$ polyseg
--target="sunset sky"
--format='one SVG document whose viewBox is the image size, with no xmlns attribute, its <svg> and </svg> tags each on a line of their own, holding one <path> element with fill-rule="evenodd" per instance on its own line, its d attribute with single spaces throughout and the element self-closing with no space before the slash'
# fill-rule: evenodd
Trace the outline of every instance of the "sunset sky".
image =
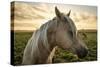
<svg viewBox="0 0 100 67">
<path fill-rule="evenodd" d="M 71 11 L 71 13 L 70 18 L 74 21 L 77 28 L 78 29 L 97 29 L 97 7 L 95 6 L 90 6 L 74 5 L 61 4 L 57 4 L 41 3 L 36 3 L 32 2 L 34 3 L 20 2 L 15 2 L 14 6 L 11 6 L 12 9 L 14 8 L 14 11 L 12 10 L 12 17 L 13 17 L 15 18 L 11 20 L 15 21 L 11 23 L 14 24 L 14 29 L 12 25 L 12 29 L 17 30 L 34 30 L 38 29 L 41 25 L 45 23 L 49 20 L 51 20 L 54 16 L 55 18 L 55 13 L 54 9 L 55 11 L 54 7 L 57 6 L 60 11 L 66 14 L 66 12 L 67 14 L 70 9 Z"/>
</svg>

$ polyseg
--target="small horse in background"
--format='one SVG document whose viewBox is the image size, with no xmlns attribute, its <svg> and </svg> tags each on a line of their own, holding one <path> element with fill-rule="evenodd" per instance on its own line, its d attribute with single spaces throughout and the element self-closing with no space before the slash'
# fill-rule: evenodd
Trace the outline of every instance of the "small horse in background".
<svg viewBox="0 0 100 67">
<path fill-rule="evenodd" d="M 80 58 L 82 58 L 86 56 L 88 52 L 87 47 L 84 42 L 80 39 L 79 38 L 77 34 L 77 30 L 75 25 L 71 18 L 70 17 L 69 18 L 70 14 L 71 11 L 68 12 L 70 13 L 65 14 L 60 12 L 57 7 L 55 7 L 55 11 L 56 17 L 55 17 L 51 20 L 41 26 L 40 29 L 36 30 L 33 34 L 33 35 L 29 40 L 24 51 L 22 64 L 41 64 L 52 63 L 52 59 L 54 55 L 55 51 L 57 48 L 57 46 L 67 51 L 67 50 L 71 50 L 74 53 Z"/>
</svg>

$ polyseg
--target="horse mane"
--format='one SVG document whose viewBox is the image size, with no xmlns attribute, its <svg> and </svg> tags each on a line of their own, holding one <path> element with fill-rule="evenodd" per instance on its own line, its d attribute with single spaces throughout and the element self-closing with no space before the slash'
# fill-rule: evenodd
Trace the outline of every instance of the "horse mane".
<svg viewBox="0 0 100 67">
<path fill-rule="evenodd" d="M 48 42 L 47 33 L 48 28 L 51 26 L 56 24 L 56 22 L 54 22 L 55 18 L 55 17 L 51 20 L 50 20 L 44 24 L 38 29 L 34 32 L 32 38 L 35 38 L 30 40 L 34 40 L 33 44 L 34 43 L 33 49 L 36 49 L 38 48 L 39 50 L 38 45 L 39 47 L 38 42 L 40 40 L 42 40 L 43 44 L 40 44 L 45 47 L 47 51 L 50 51 L 50 46 Z M 35 50 L 31 50 L 33 51 Z M 35 47 L 34 48 L 34 46 L 35 46 Z"/>
</svg>

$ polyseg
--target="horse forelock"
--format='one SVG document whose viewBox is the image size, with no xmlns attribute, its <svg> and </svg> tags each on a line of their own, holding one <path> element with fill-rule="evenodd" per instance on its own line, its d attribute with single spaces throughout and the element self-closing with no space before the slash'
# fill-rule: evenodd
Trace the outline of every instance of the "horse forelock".
<svg viewBox="0 0 100 67">
<path fill-rule="evenodd" d="M 68 27 L 69 25 L 74 34 L 77 32 L 77 29 L 74 23 L 71 18 L 67 18 L 67 19 L 69 23 Z"/>
</svg>

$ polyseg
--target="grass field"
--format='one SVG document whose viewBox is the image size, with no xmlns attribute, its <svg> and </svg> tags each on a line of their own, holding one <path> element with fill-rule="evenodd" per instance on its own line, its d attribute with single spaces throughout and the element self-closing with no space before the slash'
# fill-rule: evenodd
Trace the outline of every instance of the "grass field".
<svg viewBox="0 0 100 67">
<path fill-rule="evenodd" d="M 56 53 L 53 59 L 53 63 L 57 63 L 70 62 L 74 62 L 89 61 L 93 61 L 97 60 L 97 33 L 95 32 L 88 32 L 90 33 L 86 33 L 87 37 L 88 38 L 84 38 L 84 42 L 85 42 L 89 49 L 89 53 L 88 53 L 87 57 L 86 57 L 82 59 L 76 58 L 78 57 L 70 52 L 63 50 L 59 48 L 56 52 Z M 15 32 L 14 35 L 14 64 L 17 65 L 21 65 L 22 60 L 23 52 L 28 40 L 32 35 L 32 32 Z"/>
</svg>

